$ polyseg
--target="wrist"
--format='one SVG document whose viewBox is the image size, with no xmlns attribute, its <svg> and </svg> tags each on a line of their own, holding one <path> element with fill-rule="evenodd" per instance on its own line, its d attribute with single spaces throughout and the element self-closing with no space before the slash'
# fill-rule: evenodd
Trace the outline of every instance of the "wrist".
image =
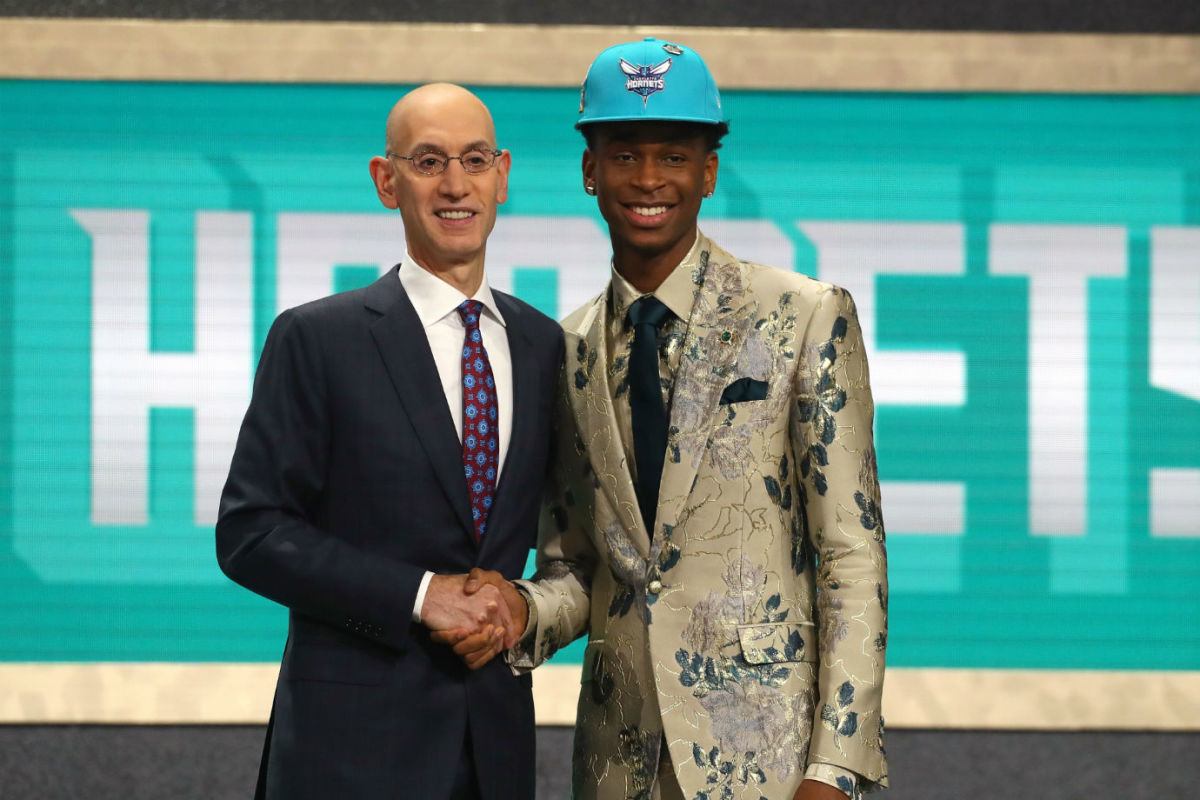
<svg viewBox="0 0 1200 800">
<path fill-rule="evenodd" d="M 529 623 L 533 601 L 532 597 L 527 589 L 519 583 L 513 583 L 511 584 L 520 602 L 516 604 L 516 608 L 514 612 L 514 617 L 520 622 L 523 629 L 527 627 Z"/>
<path fill-rule="evenodd" d="M 412 621 L 416 623 L 424 623 L 424 606 L 428 595 L 428 591 L 433 578 L 437 577 L 432 571 L 426 571 L 420 583 L 414 600 Z"/>
</svg>

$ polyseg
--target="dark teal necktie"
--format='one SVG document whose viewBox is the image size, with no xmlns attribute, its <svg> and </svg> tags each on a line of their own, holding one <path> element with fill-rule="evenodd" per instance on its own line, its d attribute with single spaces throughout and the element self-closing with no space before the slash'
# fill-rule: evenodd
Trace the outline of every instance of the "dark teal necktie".
<svg viewBox="0 0 1200 800">
<path fill-rule="evenodd" d="M 628 311 L 628 318 L 634 330 L 628 373 L 630 402 L 637 476 L 636 492 L 641 513 L 649 535 L 653 538 L 661 473 L 663 468 L 668 430 L 668 416 L 663 403 L 658 352 L 658 326 L 671 312 L 661 301 L 651 296 L 645 296 L 632 303 Z"/>
</svg>

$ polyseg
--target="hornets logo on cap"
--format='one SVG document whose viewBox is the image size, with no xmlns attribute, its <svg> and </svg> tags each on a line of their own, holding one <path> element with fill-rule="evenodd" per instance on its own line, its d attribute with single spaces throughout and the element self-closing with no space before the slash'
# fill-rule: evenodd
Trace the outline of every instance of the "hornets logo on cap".
<svg viewBox="0 0 1200 800">
<path fill-rule="evenodd" d="M 712 75 L 698 53 L 684 46 L 648 37 L 641 41 L 624 43 L 605 49 L 592 62 L 581 88 L 577 128 L 593 123 L 654 120 L 688 122 L 717 125 L 723 122 L 719 93 Z M 657 95 L 653 104 L 647 102 L 652 95 Z"/>
<path fill-rule="evenodd" d="M 619 67 L 626 76 L 626 90 L 642 96 L 644 107 L 650 95 L 663 90 L 665 86 L 665 81 L 663 77 L 671 67 L 673 59 L 669 58 L 659 64 L 651 66 L 633 64 L 623 58 L 619 58 Z"/>
</svg>

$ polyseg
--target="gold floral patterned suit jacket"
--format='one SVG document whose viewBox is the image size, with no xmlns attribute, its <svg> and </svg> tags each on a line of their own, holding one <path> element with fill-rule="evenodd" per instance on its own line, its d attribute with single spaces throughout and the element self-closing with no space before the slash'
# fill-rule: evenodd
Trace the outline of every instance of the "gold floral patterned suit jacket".
<svg viewBox="0 0 1200 800">
<path fill-rule="evenodd" d="M 886 559 L 872 430 L 873 410 L 861 330 L 848 292 L 804 276 L 736 259 L 704 238 L 695 299 L 675 380 L 655 531 L 645 530 L 617 429 L 605 368 L 606 292 L 564 320 L 567 349 L 557 422 L 558 464 L 539 543 L 538 573 L 520 584 L 530 599 L 530 627 L 509 658 L 518 669 L 532 668 L 588 630 L 575 736 L 573 782 L 576 799 L 649 798 L 664 741 L 684 795 L 690 800 L 790 800 L 810 763 L 835 764 L 861 775 L 865 790 L 887 784 L 881 706 L 886 640 Z"/>
</svg>

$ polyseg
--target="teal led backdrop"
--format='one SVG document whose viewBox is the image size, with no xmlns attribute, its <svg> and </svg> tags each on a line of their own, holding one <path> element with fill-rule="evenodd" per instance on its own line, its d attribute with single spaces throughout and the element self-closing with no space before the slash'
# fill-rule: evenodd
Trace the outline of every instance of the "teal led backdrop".
<svg viewBox="0 0 1200 800">
<path fill-rule="evenodd" d="M 701 227 L 732 253 L 839 283 L 856 297 L 870 356 L 892 583 L 889 664 L 906 666 L 1200 670 L 1200 97 L 730 92 L 724 97 L 732 131 L 721 150 L 717 194 L 705 204 Z M 212 531 L 217 501 L 265 332 L 278 310 L 372 280 L 404 253 L 401 219 L 380 206 L 367 172 L 368 159 L 382 150 L 385 114 L 406 87 L 0 82 L 0 661 L 277 661 L 287 623 L 282 609 L 228 582 L 216 566 Z M 509 196 L 487 250 L 490 281 L 560 318 L 600 289 L 607 278 L 609 249 L 604 224 L 581 184 L 576 90 L 479 89 L 494 113 L 500 144 L 514 154 Z"/>
</svg>

